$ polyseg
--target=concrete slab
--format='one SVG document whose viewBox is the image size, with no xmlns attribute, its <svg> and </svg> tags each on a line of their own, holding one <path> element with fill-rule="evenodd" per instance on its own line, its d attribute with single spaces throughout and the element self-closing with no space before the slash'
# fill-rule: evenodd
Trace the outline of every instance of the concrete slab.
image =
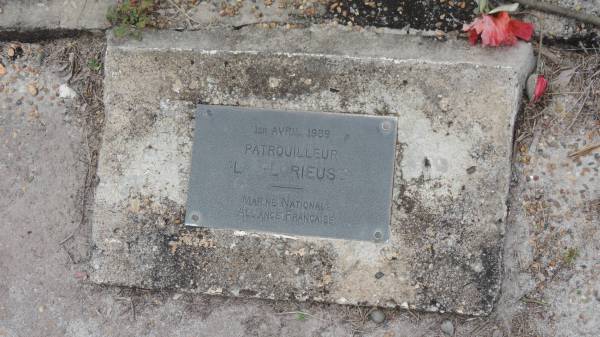
<svg viewBox="0 0 600 337">
<path fill-rule="evenodd" d="M 108 8 L 116 3 L 116 0 L 30 0 L 26 1 L 14 0 L 9 0 L 5 1 L 0 1 L 0 31 L 19 31 L 52 30 L 58 29 L 71 30 L 105 29 L 109 27 L 109 23 L 106 19 L 106 15 Z"/>
<path fill-rule="evenodd" d="M 93 217 L 93 282 L 148 288 L 175 288 L 198 293 L 277 299 L 289 299 L 408 308 L 479 315 L 491 312 L 501 281 L 502 241 L 506 211 L 514 119 L 519 106 L 523 81 L 534 65 L 531 46 L 525 43 L 506 49 L 472 48 L 462 41 L 439 42 L 418 37 L 317 27 L 295 30 L 246 28 L 234 31 L 148 32 L 142 41 L 119 41 L 109 36 L 105 65 L 106 125 L 99 160 L 97 189 Z M 182 226 L 189 170 L 194 107 L 197 102 L 282 109 L 392 115 L 399 119 L 390 242 L 377 243 L 213 229 L 188 230 Z"/>
</svg>

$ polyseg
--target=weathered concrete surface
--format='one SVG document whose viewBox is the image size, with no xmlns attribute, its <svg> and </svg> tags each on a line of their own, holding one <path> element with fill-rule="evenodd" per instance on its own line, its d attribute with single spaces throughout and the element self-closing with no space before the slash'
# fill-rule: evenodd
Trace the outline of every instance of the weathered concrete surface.
<svg viewBox="0 0 600 337">
<path fill-rule="evenodd" d="M 106 56 L 105 99 L 107 118 L 98 170 L 99 177 L 93 218 L 93 280 L 100 283 L 150 288 L 179 288 L 193 292 L 279 299 L 292 299 L 411 308 L 472 314 L 489 314 L 500 287 L 502 246 L 509 178 L 513 123 L 521 95 L 522 82 L 534 63 L 530 45 L 520 44 L 515 48 L 495 50 L 469 47 L 462 42 L 437 42 L 423 38 L 315 27 L 309 30 L 272 30 L 250 29 L 216 32 L 148 32 L 142 41 L 120 41 L 110 38 Z M 195 102 L 287 109 L 394 115 L 399 119 L 397 155 L 390 242 L 383 244 L 220 230 L 189 230 L 182 227 L 191 149 L 192 118 Z M 381 270 L 385 277 L 374 277 Z"/>
<path fill-rule="evenodd" d="M 151 292 L 93 285 L 87 279 L 91 247 L 89 222 L 82 220 L 86 180 L 94 175 L 87 161 L 97 148 L 89 142 L 100 130 L 86 120 L 95 109 L 82 100 L 90 86 L 90 79 L 100 74 L 84 67 L 87 60 L 102 52 L 104 39 L 86 35 L 73 39 L 63 39 L 36 44 L 9 44 L 0 42 L 1 51 L 17 45 L 24 51 L 15 59 L 8 58 L 4 52 L 0 54 L 0 62 L 6 66 L 6 73 L 0 77 L 0 337 L 37 337 L 200 336 L 204 337 L 285 336 L 306 337 L 351 335 L 351 326 L 339 310 L 328 311 L 327 306 L 304 305 L 300 306 L 254 300 L 229 299 L 171 292 Z M 81 71 L 67 84 L 79 93 L 75 99 L 59 98 L 59 86 L 67 83 L 68 71 L 64 69 L 65 50 L 74 51 Z M 305 310 L 321 319 L 296 320 L 293 314 L 283 315 L 282 311 Z M 26 87 L 33 82 L 39 90 L 34 97 Z"/>
<path fill-rule="evenodd" d="M 0 31 L 19 31 L 52 30 L 56 29 L 75 30 L 104 29 L 109 27 L 109 23 L 106 19 L 106 14 L 109 7 L 117 2 L 116 0 L 6 0 L 0 1 Z"/>
<path fill-rule="evenodd" d="M 545 38 L 572 39 L 576 41 L 582 39 L 583 44 L 589 47 L 600 43 L 600 29 L 589 24 L 585 24 L 577 20 L 544 12 L 537 11 L 522 7 L 523 11 L 533 15 L 525 15 L 524 20 L 534 23 L 536 29 L 536 33 L 543 32 Z M 600 15 L 600 0 L 540 0 L 540 2 L 545 2 L 559 6 L 577 12 L 585 13 L 589 15 Z"/>
<path fill-rule="evenodd" d="M 598 125 L 586 117 L 571 130 L 567 128 L 575 117 L 576 111 L 566 111 L 564 106 L 571 106 L 577 99 L 574 95 L 570 97 L 559 97 L 547 106 L 547 115 L 533 131 L 533 137 L 523 143 L 515 157 L 515 169 L 519 182 L 513 190 L 509 223 L 514 227 L 512 236 L 520 232 L 522 236 L 520 240 L 508 239 L 512 243 L 506 247 L 507 256 L 505 264 L 508 273 L 514 275 L 506 281 L 502 292 L 504 297 L 499 311 L 509 314 L 521 311 L 538 335 L 553 336 L 598 336 L 600 332 L 600 322 L 596 319 L 600 306 L 600 230 L 598 225 L 600 221 L 600 150 L 575 158 L 569 158 L 570 154 L 591 144 L 599 144 Z M 529 302 L 530 307 L 545 305 L 542 322 L 533 318 L 534 314 L 513 305 L 520 301 L 527 302 L 530 298 L 539 303 Z M 593 108 L 598 115 L 598 107 Z"/>
<path fill-rule="evenodd" d="M 12 60 L 3 52 L 0 56 L 0 60 L 6 71 L 0 78 L 0 268 L 0 336 L 50 336 L 65 335 L 63 323 L 67 322 L 74 312 L 83 313 L 78 302 L 65 300 L 79 288 L 68 260 L 79 262 L 89 257 L 89 241 L 78 235 L 61 247 L 57 244 L 71 233 L 80 234 L 78 228 L 81 217 L 81 203 L 82 189 L 86 168 L 86 151 L 83 128 L 74 109 L 70 107 L 71 101 L 58 98 L 58 87 L 66 82 L 54 70 L 49 70 L 41 61 L 40 55 L 49 51 L 39 45 L 17 45 L 22 51 L 16 59 Z M 6 50 L 12 45 L 0 43 L 0 49 Z"/>
</svg>

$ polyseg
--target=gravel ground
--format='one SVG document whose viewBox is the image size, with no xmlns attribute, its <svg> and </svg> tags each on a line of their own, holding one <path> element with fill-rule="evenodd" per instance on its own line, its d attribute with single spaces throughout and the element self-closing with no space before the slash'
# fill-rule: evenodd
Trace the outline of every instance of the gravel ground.
<svg viewBox="0 0 600 337">
<path fill-rule="evenodd" d="M 600 310 L 600 233 L 599 149 L 583 154 L 576 151 L 600 142 L 598 73 L 600 62 L 596 54 L 578 54 L 553 48 L 547 50 L 544 71 L 550 79 L 557 79 L 541 103 L 524 108 L 516 135 L 513 180 L 505 244 L 505 274 L 502 295 L 492 315 L 484 318 L 419 313 L 400 310 L 385 311 L 386 320 L 380 324 L 369 320 L 370 308 L 232 299 L 133 289 L 94 286 L 87 281 L 90 228 L 84 213 L 95 182 L 93 173 L 98 136 L 102 125 L 101 87 L 102 37 L 85 36 L 33 44 L 0 43 L 0 60 L 6 71 L 0 78 L 0 246 L 0 336 L 344 336 L 355 335 L 392 337 L 409 336 L 445 336 L 451 326 L 456 336 L 600 336 L 600 323 L 595 318 Z M 78 92 L 75 99 L 59 98 L 59 89 L 64 83 Z M 564 71 L 575 68 L 571 79 Z"/>
</svg>

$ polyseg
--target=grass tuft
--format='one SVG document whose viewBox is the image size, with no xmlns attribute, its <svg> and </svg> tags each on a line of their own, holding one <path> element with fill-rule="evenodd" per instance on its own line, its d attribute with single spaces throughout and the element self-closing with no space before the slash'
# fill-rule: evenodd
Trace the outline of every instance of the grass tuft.
<svg viewBox="0 0 600 337">
<path fill-rule="evenodd" d="M 116 37 L 121 38 L 132 37 L 141 40 L 142 37 L 141 30 L 152 25 L 152 15 L 156 8 L 156 4 L 155 0 L 122 0 L 117 5 L 109 7 L 106 17 L 107 19 L 114 27 L 113 31 Z"/>
<path fill-rule="evenodd" d="M 573 265 L 576 259 L 579 255 L 579 251 L 575 248 L 568 248 L 565 254 L 564 253 L 563 261 L 564 261 L 566 265 Z"/>
</svg>

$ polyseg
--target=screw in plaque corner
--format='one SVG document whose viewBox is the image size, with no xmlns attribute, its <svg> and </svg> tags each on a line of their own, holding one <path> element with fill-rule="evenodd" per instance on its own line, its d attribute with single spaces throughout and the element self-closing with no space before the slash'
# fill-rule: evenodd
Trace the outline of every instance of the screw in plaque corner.
<svg viewBox="0 0 600 337">
<path fill-rule="evenodd" d="M 389 134 L 392 130 L 392 125 L 391 121 L 387 120 L 380 122 L 380 124 L 379 129 L 381 133 L 385 135 Z"/>
</svg>

